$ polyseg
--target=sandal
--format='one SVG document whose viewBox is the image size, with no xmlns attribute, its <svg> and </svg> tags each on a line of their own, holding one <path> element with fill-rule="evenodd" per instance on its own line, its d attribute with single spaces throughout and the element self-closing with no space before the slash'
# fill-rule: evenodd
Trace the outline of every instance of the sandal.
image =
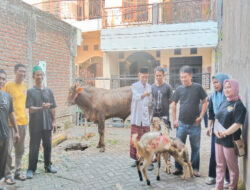
<svg viewBox="0 0 250 190">
<path fill-rule="evenodd" d="M 172 174 L 175 175 L 181 175 L 182 173 L 183 172 L 177 169 L 175 169 Z"/>
<path fill-rule="evenodd" d="M 16 174 L 18 175 L 14 175 L 16 176 L 14 177 L 16 180 L 25 181 L 26 179 L 26 177 L 20 174 Z"/>
<path fill-rule="evenodd" d="M 14 179 L 12 178 L 14 177 L 9 176 L 11 177 L 6 177 L 5 180 L 4 180 L 7 185 L 14 185 L 16 183 Z"/>
<path fill-rule="evenodd" d="M 200 177 L 201 176 L 199 172 L 200 171 L 194 171 L 193 174 L 195 177 Z"/>
</svg>

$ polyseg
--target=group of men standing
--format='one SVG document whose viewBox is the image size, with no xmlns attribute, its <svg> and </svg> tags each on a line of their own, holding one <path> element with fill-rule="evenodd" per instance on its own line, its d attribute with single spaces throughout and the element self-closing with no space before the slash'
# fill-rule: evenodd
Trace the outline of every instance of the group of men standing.
<svg viewBox="0 0 250 190">
<path fill-rule="evenodd" d="M 192 82 L 192 68 L 188 66 L 183 66 L 180 70 L 180 79 L 182 84 L 177 88 L 172 95 L 172 88 L 164 82 L 164 69 L 160 67 L 157 67 L 154 72 L 155 78 L 155 83 L 151 87 L 147 82 L 149 73 L 147 68 L 141 68 L 139 74 L 138 74 L 140 80 L 132 85 L 131 123 L 131 138 L 134 133 L 137 133 L 139 139 L 145 133 L 150 131 L 150 110 L 151 108 L 153 117 L 162 117 L 164 116 L 169 118 L 169 105 L 172 104 L 173 123 L 175 128 L 177 129 L 176 135 L 184 144 L 188 134 L 191 146 L 191 161 L 195 176 L 200 177 L 199 169 L 200 157 L 200 148 L 201 126 L 200 128 L 201 121 L 205 114 L 207 107 L 207 95 L 201 85 L 196 83 Z M 131 141 L 130 144 L 130 157 L 137 160 L 136 151 Z M 176 161 L 173 174 L 178 175 L 182 174 L 182 168 Z M 179 118 L 176 117 L 176 108 L 179 101 L 180 103 Z M 154 169 L 152 163 L 148 170 Z M 202 109 L 199 108 L 201 101 L 202 103 Z M 135 167 L 134 162 L 131 167 Z"/>
<path fill-rule="evenodd" d="M 55 109 L 56 105 L 54 96 L 51 90 L 43 85 L 43 80 L 44 74 L 40 66 L 33 67 L 33 74 L 34 84 L 33 88 L 27 89 L 27 85 L 24 82 L 26 71 L 26 66 L 20 63 L 14 67 L 15 75 L 15 80 L 6 84 L 7 75 L 5 71 L 0 68 L 0 154 L 4 156 L 0 156 L 0 179 L 4 177 L 7 184 L 14 184 L 15 180 L 23 180 L 32 178 L 37 168 L 38 157 L 41 139 L 44 149 L 44 167 L 46 172 L 57 173 L 51 162 L 51 152 L 52 130 L 56 131 L 55 114 Z M 207 106 L 206 93 L 200 84 L 192 83 L 192 70 L 189 66 L 185 66 L 180 69 L 180 78 L 182 85 L 177 88 L 172 94 L 172 88 L 164 82 L 164 69 L 160 67 L 155 68 L 155 82 L 152 86 L 147 83 L 149 74 L 147 68 L 141 68 L 139 74 L 139 81 L 132 85 L 131 122 L 131 135 L 137 133 L 139 138 L 145 133 L 150 131 L 150 114 L 152 110 L 152 117 L 165 117 L 169 118 L 169 106 L 172 102 L 173 125 L 177 129 L 176 136 L 185 143 L 188 134 L 192 151 L 191 156 L 191 160 L 195 176 L 199 177 L 200 145 L 201 128 L 200 125 L 201 121 L 204 116 Z M 30 143 L 29 146 L 29 164 L 26 177 L 21 174 L 21 162 L 24 151 L 24 145 L 27 126 L 29 124 Z M 12 166 L 12 160 L 11 153 L 13 146 L 15 149 L 15 168 L 14 179 L 11 172 Z M 130 150 L 130 157 L 137 160 L 136 151 L 131 141 Z M 182 167 L 176 162 L 176 168 L 173 174 L 177 175 L 182 174 Z M 176 105 L 180 102 L 179 118 L 176 117 Z M 26 107 L 29 111 L 29 122 L 26 112 Z M 202 102 L 202 110 L 199 109 L 200 102 Z M 148 168 L 153 170 L 153 164 Z"/>
<path fill-rule="evenodd" d="M 33 71 L 34 87 L 29 89 L 25 83 L 26 68 L 24 64 L 19 63 L 14 66 L 15 80 L 6 83 L 7 78 L 7 74 L 4 70 L 0 69 L 0 146 L 0 181 L 4 176 L 5 178 L 4 182 L 10 185 L 15 184 L 15 180 L 19 180 L 23 181 L 32 178 L 37 167 L 38 157 L 41 139 L 44 150 L 44 166 L 46 172 L 55 173 L 57 172 L 51 162 L 51 158 L 52 130 L 56 131 L 55 114 L 55 109 L 56 105 L 52 91 L 48 88 L 43 86 L 43 80 L 44 74 L 40 66 L 34 66 Z M 22 159 L 24 152 L 25 146 L 24 146 L 27 127 L 28 123 L 29 125 L 30 142 L 29 147 L 29 164 L 26 176 L 21 173 L 22 163 Z M 15 148 L 15 167 L 14 177 L 12 174 L 12 148 Z M 26 107 L 29 112 L 29 120 L 26 112 Z M 0 184 L 0 189 L 3 189 Z"/>
</svg>

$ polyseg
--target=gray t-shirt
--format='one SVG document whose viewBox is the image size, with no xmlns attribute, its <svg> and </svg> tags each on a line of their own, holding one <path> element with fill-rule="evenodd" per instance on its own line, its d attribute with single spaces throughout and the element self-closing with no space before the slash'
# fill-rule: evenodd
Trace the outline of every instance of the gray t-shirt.
<svg viewBox="0 0 250 190">
<path fill-rule="evenodd" d="M 1 91 L 0 94 L 0 138 L 8 138 L 9 136 L 9 132 L 8 119 L 10 114 L 14 111 L 13 106 L 12 99 L 10 95 L 8 93 Z"/>
<path fill-rule="evenodd" d="M 169 101 L 172 96 L 172 90 L 171 86 L 165 83 L 163 85 L 159 86 L 158 86 L 155 84 L 154 83 L 151 87 L 152 91 L 153 109 L 153 117 L 168 116 L 169 118 Z"/>
<path fill-rule="evenodd" d="M 194 124 L 197 117 L 199 117 L 200 113 L 199 108 L 200 100 L 202 100 L 208 96 L 200 84 L 196 83 L 192 83 L 192 85 L 187 87 L 186 87 L 182 85 L 177 88 L 172 97 L 172 100 L 177 103 L 180 99 L 180 104 L 179 119 L 182 123 L 187 124 Z"/>
<path fill-rule="evenodd" d="M 50 108 L 55 108 L 56 106 L 55 100 L 52 91 L 48 88 L 41 89 L 35 86 L 34 87 L 29 89 L 27 92 L 26 104 L 26 108 L 29 108 L 33 106 L 36 107 L 42 107 L 42 104 L 45 103 L 49 103 L 51 104 Z M 30 113 L 29 116 L 29 123 L 30 131 L 36 131 L 47 130 L 52 130 L 52 114 L 50 109 L 45 109 L 34 113 Z"/>
</svg>

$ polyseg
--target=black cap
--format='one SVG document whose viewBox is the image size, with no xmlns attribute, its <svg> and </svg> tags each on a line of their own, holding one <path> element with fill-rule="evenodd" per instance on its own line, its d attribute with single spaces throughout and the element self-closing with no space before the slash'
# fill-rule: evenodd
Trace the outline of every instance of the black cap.
<svg viewBox="0 0 250 190">
<path fill-rule="evenodd" d="M 138 72 L 146 74 L 149 73 L 148 68 L 144 67 L 139 69 L 141 70 Z"/>
</svg>

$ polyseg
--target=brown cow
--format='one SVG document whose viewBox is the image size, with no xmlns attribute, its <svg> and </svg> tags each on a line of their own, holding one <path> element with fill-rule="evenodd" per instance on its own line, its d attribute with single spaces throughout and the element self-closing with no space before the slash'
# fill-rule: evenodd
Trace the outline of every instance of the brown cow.
<svg viewBox="0 0 250 190">
<path fill-rule="evenodd" d="M 101 148 L 99 152 L 104 152 L 105 150 L 104 136 L 105 128 L 105 120 L 113 117 L 117 117 L 123 119 L 123 122 L 130 114 L 132 95 L 131 87 L 125 87 L 114 89 L 109 90 L 100 88 L 89 87 L 85 87 L 81 88 L 80 85 L 76 84 L 70 88 L 68 98 L 68 102 L 71 104 L 77 104 L 83 112 L 85 117 L 89 120 L 98 124 L 99 142 L 97 148 Z"/>
</svg>

